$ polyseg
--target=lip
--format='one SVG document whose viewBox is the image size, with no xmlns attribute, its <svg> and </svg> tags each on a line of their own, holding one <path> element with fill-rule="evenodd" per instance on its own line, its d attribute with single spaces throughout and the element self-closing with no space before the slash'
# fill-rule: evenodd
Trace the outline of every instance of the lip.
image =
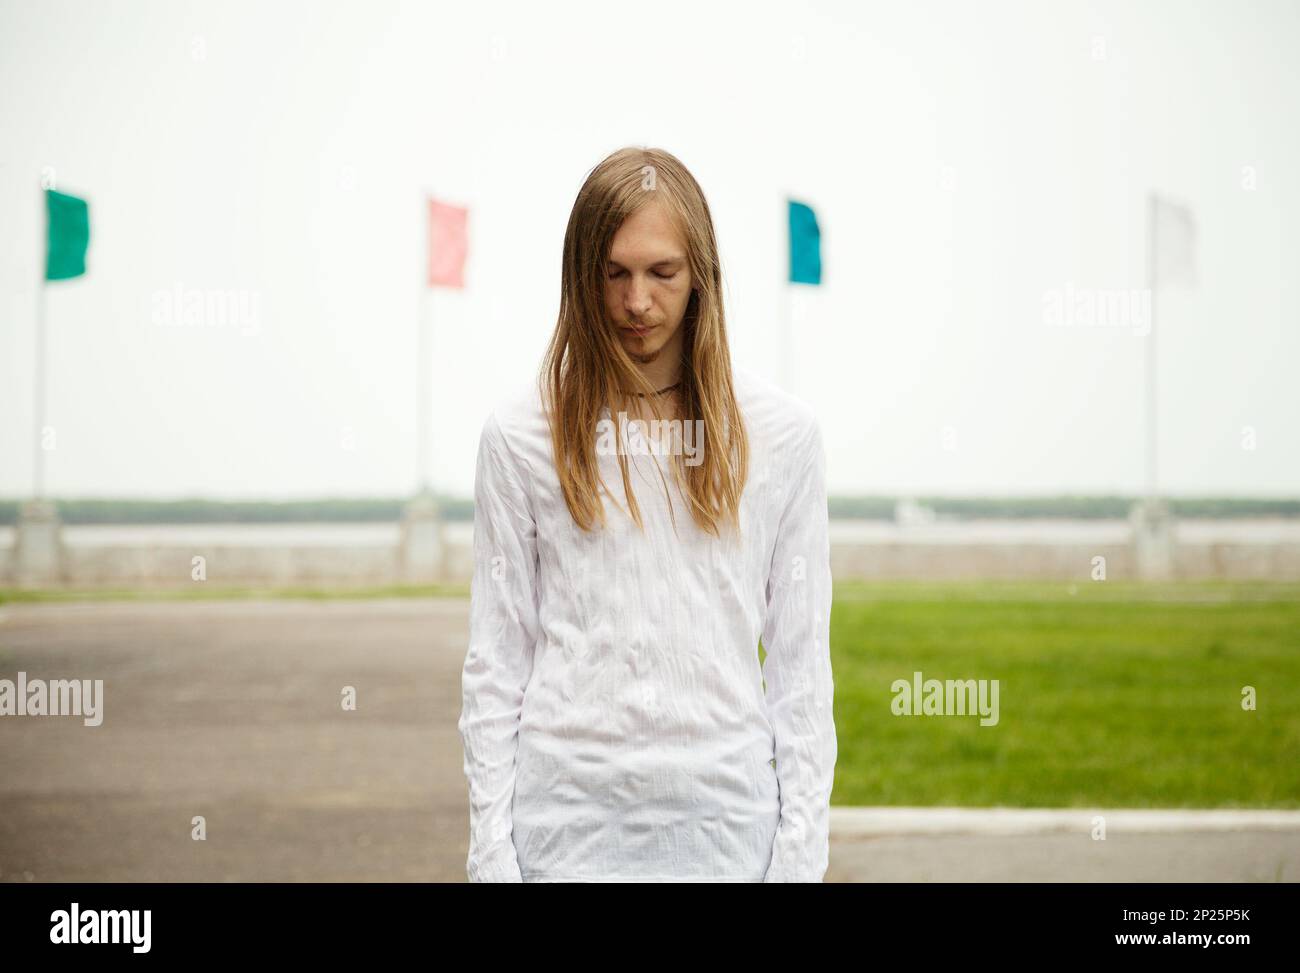
<svg viewBox="0 0 1300 973">
<path fill-rule="evenodd" d="M 658 325 L 650 325 L 643 328 L 639 328 L 631 326 L 623 327 L 622 330 L 637 336 L 643 336 L 654 330 Z"/>
</svg>

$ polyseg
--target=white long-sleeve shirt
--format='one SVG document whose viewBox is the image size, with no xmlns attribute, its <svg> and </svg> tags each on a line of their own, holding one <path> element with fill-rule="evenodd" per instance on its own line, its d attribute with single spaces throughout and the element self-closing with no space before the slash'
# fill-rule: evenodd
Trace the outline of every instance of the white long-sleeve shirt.
<svg viewBox="0 0 1300 973">
<path fill-rule="evenodd" d="M 742 536 L 716 538 L 696 526 L 668 466 L 669 455 L 628 454 L 629 473 L 645 526 L 644 536 L 625 512 L 605 498 L 608 527 L 586 535 L 573 521 L 558 484 L 546 416 L 533 386 L 498 404 L 483 424 L 477 460 L 469 646 L 463 672 L 462 740 L 470 803 L 470 881 L 822 881 L 828 862 L 829 802 L 837 753 L 829 643 L 831 588 L 824 448 L 819 424 L 810 407 L 748 370 L 736 367 L 733 383 L 750 440 L 750 464 L 741 507 Z M 598 455 L 604 481 L 627 508 L 616 455 Z M 656 462 L 674 495 L 675 532 Z M 767 661 L 760 666 L 757 644 L 761 634 Z"/>
</svg>

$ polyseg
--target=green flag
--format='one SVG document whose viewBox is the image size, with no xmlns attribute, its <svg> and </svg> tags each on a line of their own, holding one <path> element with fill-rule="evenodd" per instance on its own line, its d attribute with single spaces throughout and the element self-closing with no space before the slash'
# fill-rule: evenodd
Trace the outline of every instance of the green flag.
<svg viewBox="0 0 1300 973">
<path fill-rule="evenodd" d="M 789 199 L 788 206 L 790 252 L 790 281 L 819 285 L 821 280 L 820 232 L 815 214 L 811 207 Z"/>
<path fill-rule="evenodd" d="M 86 200 L 47 189 L 46 193 L 48 221 L 47 252 L 45 280 L 56 280 L 74 278 L 85 273 L 85 256 L 89 240 L 88 206 Z"/>
</svg>

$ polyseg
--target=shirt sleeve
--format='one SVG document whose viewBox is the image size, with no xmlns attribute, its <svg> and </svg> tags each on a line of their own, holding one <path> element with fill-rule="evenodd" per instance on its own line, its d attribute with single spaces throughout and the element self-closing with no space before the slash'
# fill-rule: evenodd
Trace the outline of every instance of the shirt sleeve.
<svg viewBox="0 0 1300 973">
<path fill-rule="evenodd" d="M 838 749 L 833 710 L 833 682 L 829 646 L 829 627 L 832 596 L 824 447 L 819 424 L 814 420 L 808 438 L 809 448 L 801 463 L 780 523 L 767 585 L 767 614 L 762 636 L 765 653 L 764 673 L 767 706 L 774 733 L 775 757 L 780 796 L 780 817 L 764 882 L 822 882 L 829 858 L 829 806 Z"/>
<path fill-rule="evenodd" d="M 458 724 L 464 747 L 464 770 L 469 785 L 470 833 L 467 873 L 470 882 L 523 882 L 512 837 L 512 808 L 516 776 L 515 759 L 525 687 L 531 675 L 537 634 L 537 531 L 529 500 L 494 412 L 484 423 L 478 451 L 474 495 L 473 566 L 468 649 L 462 676 L 463 709 Z"/>
</svg>

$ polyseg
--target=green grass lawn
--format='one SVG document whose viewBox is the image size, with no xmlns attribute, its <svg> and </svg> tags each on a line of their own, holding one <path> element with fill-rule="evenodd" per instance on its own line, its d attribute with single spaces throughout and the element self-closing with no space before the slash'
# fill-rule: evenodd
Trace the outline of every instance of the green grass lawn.
<svg viewBox="0 0 1300 973">
<path fill-rule="evenodd" d="M 1300 807 L 1300 586 L 1278 584 L 1098 584 L 838 584 L 831 620 L 839 751 L 833 805 L 897 805 L 1177 807 Z M 999 679 L 999 723 L 981 727 L 978 716 L 894 716 L 892 683 L 919 670 L 926 679 Z M 1258 709 L 1242 710 L 1242 687 L 1255 686 Z"/>
</svg>

